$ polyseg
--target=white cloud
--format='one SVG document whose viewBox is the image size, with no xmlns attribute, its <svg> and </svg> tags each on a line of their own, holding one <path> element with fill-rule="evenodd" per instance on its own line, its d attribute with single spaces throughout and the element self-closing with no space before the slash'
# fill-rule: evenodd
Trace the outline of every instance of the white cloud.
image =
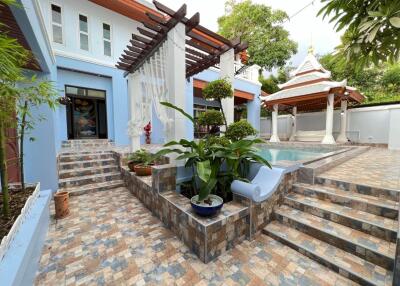
<svg viewBox="0 0 400 286">
<path fill-rule="evenodd" d="M 328 18 L 323 20 L 321 16 L 317 17 L 317 14 L 322 5 L 319 0 L 315 0 L 313 5 L 311 5 L 295 16 L 289 21 L 284 24 L 285 28 L 289 31 L 291 39 L 298 43 L 298 53 L 291 58 L 290 62 L 295 66 L 299 64 L 303 60 L 306 55 L 312 39 L 312 43 L 316 54 L 323 54 L 331 52 L 340 42 L 340 34 L 334 30 L 333 24 L 330 24 Z M 171 8 L 178 9 L 183 3 L 187 4 L 188 11 L 187 16 L 189 17 L 198 11 L 200 14 L 200 21 L 202 25 L 214 31 L 218 30 L 217 18 L 224 14 L 224 6 L 225 0 L 161 0 L 162 3 Z M 270 6 L 274 9 L 280 9 L 285 11 L 290 17 L 311 2 L 311 0 L 253 0 L 253 2 L 260 3 Z"/>
</svg>

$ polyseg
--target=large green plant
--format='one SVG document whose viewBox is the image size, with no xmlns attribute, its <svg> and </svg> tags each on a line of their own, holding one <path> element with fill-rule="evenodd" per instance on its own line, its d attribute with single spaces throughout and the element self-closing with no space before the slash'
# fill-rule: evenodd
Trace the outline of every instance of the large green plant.
<svg viewBox="0 0 400 286">
<path fill-rule="evenodd" d="M 270 166 L 268 162 L 259 155 L 259 151 L 253 144 L 265 142 L 259 139 L 247 140 L 240 140 L 233 143 L 226 139 L 216 139 L 212 136 L 205 139 L 201 139 L 196 142 L 183 139 L 176 141 L 172 141 L 164 145 L 165 148 L 156 153 L 156 157 L 174 153 L 178 154 L 177 160 L 185 160 L 185 166 L 193 170 L 192 186 L 198 191 L 200 201 L 207 201 L 209 195 L 218 189 L 226 194 L 230 187 L 231 182 L 236 179 L 245 180 L 250 162 L 255 161 Z M 172 104 L 163 102 L 162 104 L 170 107 L 182 113 L 194 124 L 196 124 L 194 118 Z"/>
<path fill-rule="evenodd" d="M 377 65 L 385 61 L 395 62 L 399 60 L 400 54 L 400 42 L 398 36 L 400 32 L 400 1 L 386 0 L 373 0 L 369 1 L 361 0 L 346 1 L 340 0 L 321 0 L 326 5 L 318 12 L 324 16 L 322 17 L 331 16 L 330 22 L 335 22 L 337 31 L 345 29 L 345 39 L 340 48 L 340 52 L 345 55 L 347 61 L 356 63 L 358 68 L 369 65 L 372 62 Z"/>
<path fill-rule="evenodd" d="M 217 126 L 222 125 L 224 124 L 224 120 L 221 112 L 217 110 L 208 110 L 205 112 L 201 113 L 197 120 L 197 121 L 199 125 L 208 126 Z"/>
</svg>

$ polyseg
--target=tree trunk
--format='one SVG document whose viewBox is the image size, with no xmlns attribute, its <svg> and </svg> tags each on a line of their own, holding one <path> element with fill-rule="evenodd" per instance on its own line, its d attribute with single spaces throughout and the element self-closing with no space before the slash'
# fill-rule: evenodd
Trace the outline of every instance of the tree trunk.
<svg viewBox="0 0 400 286">
<path fill-rule="evenodd" d="M 0 171 L 1 189 L 3 201 L 3 212 L 4 216 L 9 216 L 10 212 L 9 203 L 8 180 L 7 166 L 6 157 L 6 146 L 5 127 L 4 122 L 0 122 Z"/>
<path fill-rule="evenodd" d="M 21 190 L 24 191 L 25 191 L 24 169 L 24 140 L 26 121 L 26 114 L 28 103 L 26 100 L 24 103 L 24 110 L 21 121 L 20 140 L 19 139 L 20 150 L 19 159 L 21 182 Z"/>
<path fill-rule="evenodd" d="M 222 102 L 221 99 L 218 99 L 218 100 L 221 110 L 222 113 L 225 126 L 225 131 L 226 131 L 228 127 L 227 122 L 224 111 L 222 106 Z"/>
</svg>

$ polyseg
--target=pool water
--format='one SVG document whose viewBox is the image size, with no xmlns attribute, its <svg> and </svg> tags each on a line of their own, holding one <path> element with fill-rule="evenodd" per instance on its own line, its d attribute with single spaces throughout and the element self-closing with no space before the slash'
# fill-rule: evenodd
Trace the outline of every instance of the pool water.
<svg viewBox="0 0 400 286">
<path fill-rule="evenodd" d="M 308 150 L 293 148 L 279 148 L 261 147 L 260 155 L 271 163 L 274 164 L 279 161 L 285 160 L 286 161 L 300 161 L 304 160 L 313 159 L 322 155 L 328 151 L 306 149 Z"/>
</svg>

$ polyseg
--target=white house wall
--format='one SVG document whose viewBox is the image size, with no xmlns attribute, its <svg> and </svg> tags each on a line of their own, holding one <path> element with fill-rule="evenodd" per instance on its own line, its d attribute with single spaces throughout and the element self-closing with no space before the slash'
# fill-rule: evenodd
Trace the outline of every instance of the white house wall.
<svg viewBox="0 0 400 286">
<path fill-rule="evenodd" d="M 137 27 L 142 25 L 138 22 L 88 1 L 84 0 L 70 0 L 66 1 L 56 0 L 39 0 L 49 36 L 53 47 L 54 53 L 61 56 L 68 57 L 107 66 L 114 67 L 119 58 L 132 36 L 132 33 L 137 31 Z M 51 4 L 56 4 L 62 8 L 63 36 L 63 44 L 54 43 L 52 40 L 51 19 Z M 89 45 L 89 51 L 80 49 L 79 34 L 79 13 L 88 17 Z M 111 33 L 112 53 L 111 57 L 104 56 L 103 51 L 103 22 L 111 25 Z"/>
</svg>

